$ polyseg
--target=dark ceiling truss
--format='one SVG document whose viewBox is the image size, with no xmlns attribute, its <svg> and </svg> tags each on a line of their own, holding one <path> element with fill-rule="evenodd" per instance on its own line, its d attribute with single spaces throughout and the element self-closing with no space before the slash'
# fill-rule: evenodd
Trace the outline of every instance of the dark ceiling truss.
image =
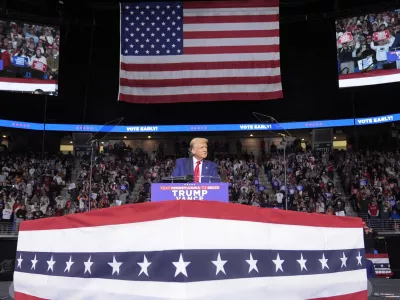
<svg viewBox="0 0 400 300">
<path fill-rule="evenodd" d="M 93 25 L 93 14 L 100 15 L 119 11 L 119 1 L 108 0 L 102 1 L 83 0 L 77 1 L 65 0 L 65 9 L 67 12 L 64 17 L 64 4 L 60 4 L 61 0 L 0 0 L 0 18 L 13 19 L 36 22 L 52 24 L 65 25 L 78 22 L 84 25 Z M 382 11 L 396 8 L 400 8 L 400 0 L 381 2 L 375 1 L 371 4 L 348 8 L 341 8 L 351 5 L 349 0 L 280 0 L 280 6 L 281 10 L 280 19 L 280 23 L 291 23 L 326 19 L 331 20 L 338 19 L 361 14 L 374 13 L 378 10 Z M 119 23 L 117 21 L 101 18 L 100 22 L 96 22 L 96 26 L 113 26 Z M 45 12 L 47 16 L 38 15 L 33 12 Z M 77 12 L 85 12 L 78 15 Z"/>
</svg>

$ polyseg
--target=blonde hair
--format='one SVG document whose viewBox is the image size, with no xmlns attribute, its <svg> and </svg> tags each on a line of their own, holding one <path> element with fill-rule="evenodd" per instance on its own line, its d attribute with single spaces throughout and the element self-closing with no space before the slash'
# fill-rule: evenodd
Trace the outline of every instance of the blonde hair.
<svg viewBox="0 0 400 300">
<path fill-rule="evenodd" d="M 193 149 L 194 145 L 200 143 L 204 143 L 208 144 L 208 139 L 204 138 L 196 137 L 197 138 L 193 138 L 190 143 L 190 149 Z"/>
</svg>

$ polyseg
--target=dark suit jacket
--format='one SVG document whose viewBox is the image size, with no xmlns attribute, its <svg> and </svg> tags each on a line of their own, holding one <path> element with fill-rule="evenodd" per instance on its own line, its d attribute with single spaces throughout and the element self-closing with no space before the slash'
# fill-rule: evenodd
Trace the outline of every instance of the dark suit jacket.
<svg viewBox="0 0 400 300">
<path fill-rule="evenodd" d="M 201 183 L 216 182 L 221 182 L 219 177 L 217 165 L 213 162 L 207 160 L 203 160 L 202 168 L 201 179 Z M 175 168 L 170 176 L 181 176 L 194 175 L 193 162 L 193 157 L 187 158 L 181 158 L 176 160 L 176 164 Z M 210 176 L 210 178 L 204 177 L 205 176 Z"/>
<path fill-rule="evenodd" d="M 372 261 L 368 259 L 366 259 L 366 266 L 367 276 L 368 280 L 370 278 L 376 278 L 376 274 L 374 266 Z"/>
</svg>

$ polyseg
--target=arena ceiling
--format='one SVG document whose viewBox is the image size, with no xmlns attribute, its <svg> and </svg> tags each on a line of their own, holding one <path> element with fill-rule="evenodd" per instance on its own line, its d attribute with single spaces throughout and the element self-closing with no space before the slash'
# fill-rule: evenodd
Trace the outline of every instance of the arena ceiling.
<svg viewBox="0 0 400 300">
<path fill-rule="evenodd" d="M 68 24 L 70 22 L 85 21 L 93 12 L 101 14 L 105 12 L 109 12 L 118 11 L 120 1 L 110 0 L 85 0 L 81 1 L 63 0 L 0 0 L 0 16 L 12 18 L 17 17 L 21 19 L 31 20 L 35 20 L 37 16 L 44 17 L 43 22 L 60 23 Z M 383 10 L 386 8 L 396 8 L 400 5 L 398 0 L 394 1 L 385 1 L 377 3 L 373 0 L 280 0 L 281 14 L 281 22 L 290 22 L 303 21 L 306 19 L 314 19 L 334 18 L 340 16 L 346 16 L 375 11 L 377 7 Z"/>
</svg>

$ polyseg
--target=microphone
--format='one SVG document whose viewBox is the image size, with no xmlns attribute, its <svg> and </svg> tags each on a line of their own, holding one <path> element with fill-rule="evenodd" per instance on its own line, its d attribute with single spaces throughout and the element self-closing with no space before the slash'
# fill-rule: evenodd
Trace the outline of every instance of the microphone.
<svg viewBox="0 0 400 300">
<path fill-rule="evenodd" d="M 194 175 L 188 175 L 184 176 L 176 176 L 164 177 L 163 176 L 162 181 L 166 182 L 170 182 L 172 183 L 176 182 L 193 183 L 194 181 Z M 201 178 L 208 178 L 208 182 L 203 182 L 203 181 L 200 183 L 212 183 L 213 178 L 214 179 L 218 179 L 216 180 L 221 181 L 220 176 L 198 176 Z"/>
<path fill-rule="evenodd" d="M 208 184 L 209 183 L 213 182 L 210 180 L 215 179 L 219 179 L 217 180 L 221 181 L 220 176 L 198 176 L 201 178 L 208 178 L 209 180 Z M 206 183 L 202 181 L 201 183 Z"/>
<path fill-rule="evenodd" d="M 193 176 L 187 175 L 189 176 L 177 176 L 163 177 L 162 180 L 164 182 L 169 182 L 173 183 L 176 182 L 180 183 L 182 182 L 186 183 L 189 182 L 193 182 Z"/>
</svg>

